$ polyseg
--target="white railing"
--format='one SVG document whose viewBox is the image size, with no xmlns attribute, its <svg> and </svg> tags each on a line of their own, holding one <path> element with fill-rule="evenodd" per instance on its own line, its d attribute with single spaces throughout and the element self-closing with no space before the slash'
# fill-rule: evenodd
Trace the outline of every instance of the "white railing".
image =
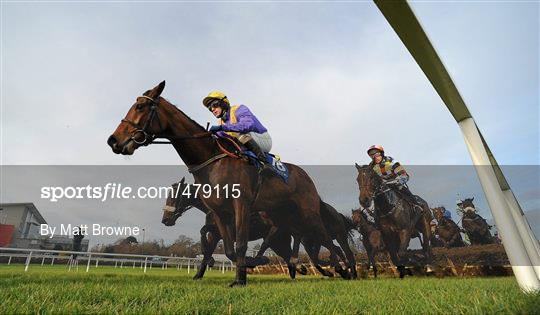
<svg viewBox="0 0 540 315">
<path fill-rule="evenodd" d="M 86 272 L 90 271 L 92 264 L 97 268 L 100 262 L 112 265 L 113 261 L 115 268 L 141 268 L 145 274 L 148 268 L 151 269 L 155 266 L 162 269 L 174 268 L 175 267 L 179 270 L 186 268 L 188 274 L 200 266 L 201 260 L 197 258 L 166 256 L 129 254 L 92 252 L 65 251 L 59 250 L 29 249 L 0 247 L 0 258 L 7 257 L 7 265 L 11 264 L 13 258 L 25 258 L 24 269 L 26 272 L 32 263 L 33 258 L 35 263 L 39 263 L 40 258 L 42 267 L 48 259 L 51 266 L 60 260 L 67 260 L 68 272 L 73 268 L 79 268 L 79 261 L 86 261 Z M 235 266 L 229 259 L 217 259 L 214 260 L 222 274 L 227 270 L 233 270 Z"/>
</svg>

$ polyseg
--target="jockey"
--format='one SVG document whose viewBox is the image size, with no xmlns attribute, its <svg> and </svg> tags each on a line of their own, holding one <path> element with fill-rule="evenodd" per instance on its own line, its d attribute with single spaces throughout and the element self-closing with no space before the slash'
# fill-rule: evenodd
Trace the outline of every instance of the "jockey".
<svg viewBox="0 0 540 315">
<path fill-rule="evenodd" d="M 383 147 L 378 145 L 373 145 L 366 151 L 372 160 L 370 164 L 376 174 L 380 176 L 385 184 L 389 185 L 393 185 L 397 187 L 406 199 L 416 205 L 417 203 L 415 196 L 410 191 L 406 184 L 409 180 L 409 176 L 401 164 L 389 156 L 385 156 Z"/>
<path fill-rule="evenodd" d="M 253 151 L 265 168 L 268 164 L 265 153 L 270 151 L 272 146 L 272 140 L 267 130 L 259 121 L 246 105 L 237 105 L 231 106 L 227 97 L 223 92 L 217 91 L 212 91 L 203 100 L 203 105 L 212 112 L 215 117 L 219 119 L 219 125 L 212 126 L 208 131 L 217 133 L 219 136 L 236 138 L 241 143 L 249 150 Z"/>
</svg>

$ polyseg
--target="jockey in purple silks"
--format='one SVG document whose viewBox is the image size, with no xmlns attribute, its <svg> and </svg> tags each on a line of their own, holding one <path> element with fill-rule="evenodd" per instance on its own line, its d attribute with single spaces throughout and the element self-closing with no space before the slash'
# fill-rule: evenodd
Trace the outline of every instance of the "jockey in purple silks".
<svg viewBox="0 0 540 315">
<path fill-rule="evenodd" d="M 270 151 L 272 146 L 272 140 L 267 130 L 250 110 L 246 105 L 237 105 L 231 106 L 227 97 L 223 92 L 217 91 L 212 91 L 203 100 L 203 105 L 210 110 L 215 117 L 219 119 L 219 125 L 212 126 L 208 131 L 217 133 L 219 136 L 236 138 L 241 143 L 249 150 L 254 152 L 265 168 L 268 164 L 265 153 Z"/>
</svg>

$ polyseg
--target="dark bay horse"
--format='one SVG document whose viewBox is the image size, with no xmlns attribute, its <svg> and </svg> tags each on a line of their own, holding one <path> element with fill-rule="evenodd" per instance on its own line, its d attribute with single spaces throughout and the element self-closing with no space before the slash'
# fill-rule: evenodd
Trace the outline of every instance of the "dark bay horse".
<svg viewBox="0 0 540 315">
<path fill-rule="evenodd" d="M 490 230 L 491 226 L 487 223 L 485 219 L 479 215 L 478 215 L 475 207 L 473 203 L 474 197 L 472 198 L 468 198 L 458 203 L 458 207 L 463 210 L 462 225 L 464 230 L 468 237 L 470 241 L 471 245 L 475 245 L 492 244 L 496 242 L 496 239 L 491 235 Z"/>
<path fill-rule="evenodd" d="M 431 235 L 430 221 L 432 219 L 428 204 L 423 201 L 422 210 L 418 211 L 409 201 L 401 197 L 399 193 L 394 188 L 387 186 L 369 165 L 360 166 L 356 164 L 358 172 L 357 181 L 360 191 L 359 201 L 361 206 L 365 208 L 370 207 L 373 201 L 375 209 L 375 221 L 382 233 L 385 246 L 390 255 L 391 259 L 398 269 L 401 278 L 405 277 L 405 264 L 409 262 L 407 251 L 412 236 L 417 233 L 421 233 L 422 237 L 421 241 L 424 255 L 429 264 L 432 260 L 432 256 L 430 243 Z M 431 270 L 428 264 L 427 269 Z"/>
<path fill-rule="evenodd" d="M 165 80 L 157 86 L 138 97 L 107 142 L 115 154 L 131 155 L 139 148 L 150 144 L 157 138 L 165 138 L 169 140 L 194 177 L 196 184 L 208 184 L 222 190 L 235 184 L 240 186 L 241 194 L 237 196 L 213 194 L 207 198 L 201 199 L 205 206 L 215 213 L 216 224 L 223 238 L 225 250 L 228 256 L 235 258 L 237 268 L 235 280 L 230 286 L 245 285 L 247 280 L 246 259 L 247 243 L 249 239 L 249 220 L 251 211 L 268 211 L 269 215 L 283 213 L 288 215 L 290 225 L 301 231 L 303 236 L 316 240 L 329 250 L 332 257 L 339 257 L 325 228 L 320 215 L 320 198 L 313 182 L 304 170 L 294 164 L 287 164 L 290 173 L 287 184 L 276 176 L 265 177 L 261 184 L 259 170 L 244 160 L 230 157 L 220 147 L 219 140 L 179 109 L 160 96 L 165 87 Z M 333 260 L 333 265 L 336 270 L 341 269 L 339 261 Z"/>
<path fill-rule="evenodd" d="M 201 244 L 203 248 L 204 258 L 195 280 L 203 276 L 206 267 L 211 260 L 211 256 L 221 237 L 215 226 L 212 215 L 199 198 L 192 195 L 186 195 L 180 194 L 188 185 L 183 177 L 180 182 L 174 184 L 168 195 L 162 218 L 162 223 L 168 226 L 174 225 L 177 219 L 186 211 L 193 207 L 197 208 L 207 214 L 206 224 L 201 230 Z M 292 255 L 290 246 L 291 240 L 290 231 L 276 227 L 274 223 L 264 212 L 251 215 L 250 222 L 250 240 L 265 239 L 254 260 L 259 262 L 267 248 L 270 248 L 287 262 L 290 276 L 294 279 L 296 270 L 302 274 L 306 274 L 305 267 L 295 269 L 295 265 L 289 262 Z M 321 201 L 321 213 L 326 229 L 333 239 L 337 240 L 341 247 L 335 247 L 342 259 L 347 261 L 352 278 L 357 278 L 355 257 L 347 243 L 350 231 L 355 228 L 351 221 L 328 204 Z M 333 274 L 322 268 L 319 261 L 320 244 L 314 242 L 307 238 L 301 238 L 302 242 L 309 256 L 317 270 L 324 275 L 332 278 Z M 268 237 L 272 233 L 272 238 Z M 341 252 L 345 252 L 342 257 Z"/>
<path fill-rule="evenodd" d="M 173 184 L 171 189 L 168 194 L 165 206 L 163 208 L 162 223 L 167 226 L 173 226 L 180 217 L 187 211 L 192 208 L 196 208 L 205 213 L 206 217 L 205 225 L 200 229 L 201 239 L 201 246 L 203 257 L 200 267 L 193 279 L 202 279 L 207 268 L 213 264 L 213 254 L 218 244 L 222 237 L 215 223 L 214 215 L 203 203 L 200 199 L 191 194 L 187 195 L 181 194 L 189 184 L 185 182 L 185 177 L 180 182 Z M 272 239 L 268 241 L 268 246 L 287 263 L 290 277 L 294 279 L 297 271 L 301 274 L 307 274 L 307 268 L 303 266 L 299 268 L 289 262 L 292 256 L 291 241 L 291 235 L 282 231 L 278 231 L 273 235 Z M 271 222 L 263 215 L 259 213 L 252 213 L 250 217 L 249 228 L 249 237 L 251 241 L 266 237 L 274 227 Z M 255 259 L 251 262 L 248 259 L 252 257 L 246 257 L 246 264 L 252 267 L 263 262 L 262 256 L 265 250 L 261 247 Z"/>
<path fill-rule="evenodd" d="M 376 227 L 374 223 L 368 221 L 360 209 L 355 209 L 357 210 L 352 210 L 352 220 L 354 224 L 360 233 L 362 237 L 362 242 L 366 251 L 367 256 L 368 260 L 367 268 L 372 267 L 374 273 L 374 277 L 377 277 L 378 270 L 376 265 L 375 256 L 377 253 L 385 251 L 385 249 L 381 231 Z"/>
<path fill-rule="evenodd" d="M 445 208 L 441 206 L 432 209 L 433 214 L 438 223 L 435 232 L 439 236 L 439 240 L 443 243 L 443 246 L 448 248 L 453 247 L 461 247 L 466 245 L 464 243 L 460 233 L 461 230 L 457 224 L 453 220 L 448 218 L 444 216 Z"/>
</svg>

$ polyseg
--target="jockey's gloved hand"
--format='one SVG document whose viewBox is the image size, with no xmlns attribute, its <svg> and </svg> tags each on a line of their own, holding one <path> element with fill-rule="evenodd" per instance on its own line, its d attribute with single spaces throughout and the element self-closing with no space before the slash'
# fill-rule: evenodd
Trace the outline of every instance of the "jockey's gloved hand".
<svg viewBox="0 0 540 315">
<path fill-rule="evenodd" d="M 217 132 L 222 130 L 222 126 L 220 125 L 213 125 L 215 126 L 211 126 L 209 130 L 209 132 Z"/>
<path fill-rule="evenodd" d="M 407 183 L 407 178 L 405 177 L 398 177 L 397 182 L 398 180 L 399 184 L 404 185 Z"/>
</svg>

